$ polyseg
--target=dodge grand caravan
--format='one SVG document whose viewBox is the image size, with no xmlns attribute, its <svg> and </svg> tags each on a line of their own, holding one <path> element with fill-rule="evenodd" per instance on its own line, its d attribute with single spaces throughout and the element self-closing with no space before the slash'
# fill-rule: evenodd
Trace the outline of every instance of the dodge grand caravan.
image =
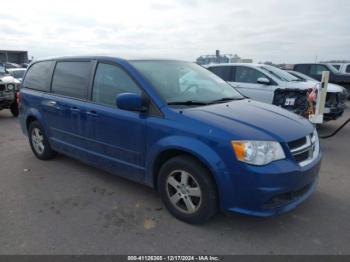
<svg viewBox="0 0 350 262">
<path fill-rule="evenodd" d="M 321 161 L 318 134 L 308 120 L 278 107 L 246 99 L 219 77 L 194 63 L 168 60 L 126 60 L 110 57 L 65 57 L 37 61 L 31 64 L 24 78 L 23 85 L 18 98 L 20 110 L 20 122 L 22 130 L 28 137 L 31 148 L 36 157 L 42 160 L 52 159 L 57 152 L 73 157 L 114 174 L 154 187 L 159 193 L 169 212 L 179 219 L 189 223 L 198 223 L 206 221 L 220 210 L 258 216 L 270 216 L 291 210 L 311 195 L 315 188 Z"/>
</svg>

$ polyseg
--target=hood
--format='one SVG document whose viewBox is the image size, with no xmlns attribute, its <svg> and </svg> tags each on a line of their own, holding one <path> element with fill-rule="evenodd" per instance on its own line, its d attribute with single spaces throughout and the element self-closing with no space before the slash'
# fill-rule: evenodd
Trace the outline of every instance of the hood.
<svg viewBox="0 0 350 262">
<path fill-rule="evenodd" d="M 21 82 L 19 81 L 13 77 L 11 76 L 0 76 L 0 82 L 3 83 L 7 83 L 5 84 L 10 83 L 14 83 L 16 84 Z"/>
<path fill-rule="evenodd" d="M 315 81 L 307 81 L 303 82 L 285 82 L 287 83 L 283 86 L 280 87 L 283 88 L 290 88 L 303 89 L 303 90 L 315 87 L 316 85 L 320 83 L 321 82 Z M 338 92 L 343 92 L 343 88 L 341 86 L 334 84 L 329 83 L 328 85 L 327 92 L 333 93 Z"/>
<path fill-rule="evenodd" d="M 279 107 L 247 99 L 234 101 L 228 103 L 224 103 L 200 107 L 186 109 L 182 110 L 183 115 L 224 130 L 228 132 L 232 135 L 232 139 L 249 140 L 266 140 L 283 142 L 287 142 L 301 138 L 311 133 L 314 129 L 311 123 L 304 118 Z"/>
</svg>

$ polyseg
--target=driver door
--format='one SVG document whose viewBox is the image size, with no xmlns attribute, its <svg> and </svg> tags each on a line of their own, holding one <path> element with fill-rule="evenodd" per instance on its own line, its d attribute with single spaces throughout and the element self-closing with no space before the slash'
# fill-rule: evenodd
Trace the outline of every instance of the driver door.
<svg viewBox="0 0 350 262">
<path fill-rule="evenodd" d="M 271 104 L 273 100 L 274 92 L 276 86 L 272 85 L 262 84 L 258 83 L 258 78 L 264 78 L 271 79 L 261 72 L 253 68 L 244 66 L 235 66 L 233 71 L 234 77 L 234 87 L 240 92 L 244 95 L 254 100 L 255 100 Z"/>
<path fill-rule="evenodd" d="M 145 161 L 146 139 L 147 128 L 146 121 L 147 117 L 137 112 L 125 111 L 116 107 L 116 98 L 118 94 L 125 93 L 134 93 L 139 94 L 143 93 L 136 83 L 123 68 L 114 64 L 99 62 L 97 66 L 92 89 L 92 100 L 86 113 L 86 127 L 85 131 L 87 137 L 86 146 L 89 151 L 95 152 L 99 159 L 99 164 L 119 175 L 138 181 L 143 178 Z"/>
</svg>

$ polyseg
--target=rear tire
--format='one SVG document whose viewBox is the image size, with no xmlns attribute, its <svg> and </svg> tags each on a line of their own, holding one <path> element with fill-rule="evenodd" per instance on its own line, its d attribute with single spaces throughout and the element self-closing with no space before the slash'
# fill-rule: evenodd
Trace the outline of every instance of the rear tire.
<svg viewBox="0 0 350 262">
<path fill-rule="evenodd" d="M 215 215 L 218 211 L 218 200 L 216 186 L 214 181 L 209 171 L 204 165 L 194 158 L 190 156 L 182 155 L 173 158 L 169 160 L 161 167 L 158 178 L 158 188 L 162 199 L 169 212 L 178 219 L 191 224 L 197 224 L 205 222 Z"/>
<path fill-rule="evenodd" d="M 17 103 L 16 102 L 14 103 L 10 106 L 10 110 L 12 114 L 14 117 L 18 117 L 19 113 L 19 111 Z"/>
<path fill-rule="evenodd" d="M 30 145 L 33 152 L 36 157 L 41 160 L 48 160 L 54 158 L 57 154 L 58 153 L 51 149 L 48 139 L 42 127 L 39 122 L 35 121 L 34 121 L 30 123 L 29 127 L 29 131 L 28 133 Z"/>
</svg>

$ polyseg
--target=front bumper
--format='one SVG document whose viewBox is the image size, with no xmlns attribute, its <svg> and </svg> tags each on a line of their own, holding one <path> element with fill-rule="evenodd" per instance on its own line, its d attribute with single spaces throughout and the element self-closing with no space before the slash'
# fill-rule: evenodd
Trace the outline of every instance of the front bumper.
<svg viewBox="0 0 350 262">
<path fill-rule="evenodd" d="M 249 215 L 265 217 L 280 214 L 288 211 L 296 207 L 308 198 L 316 188 L 322 155 L 321 151 L 317 158 L 311 163 L 305 167 L 301 167 L 289 160 L 283 160 L 272 163 L 264 167 L 246 166 L 233 176 L 234 189 L 231 195 L 232 200 L 230 204 L 224 208 L 225 211 L 236 212 Z"/>
<path fill-rule="evenodd" d="M 0 108 L 9 108 L 15 101 L 15 95 L 14 93 L 0 92 Z"/>
<path fill-rule="evenodd" d="M 325 120 L 335 120 L 343 115 L 345 108 L 345 104 L 344 106 L 334 107 L 325 108 L 324 119 Z"/>
</svg>

